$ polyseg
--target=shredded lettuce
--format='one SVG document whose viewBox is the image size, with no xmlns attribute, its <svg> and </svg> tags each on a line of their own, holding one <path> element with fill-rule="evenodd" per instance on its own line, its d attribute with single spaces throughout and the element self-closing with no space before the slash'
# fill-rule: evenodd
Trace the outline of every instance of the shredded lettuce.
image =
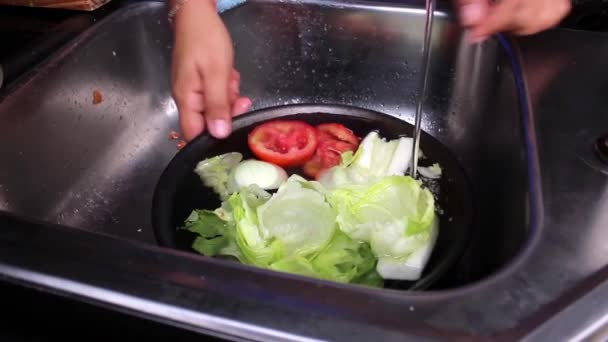
<svg viewBox="0 0 608 342">
<path fill-rule="evenodd" d="M 373 131 L 364 139 L 355 153 L 349 152 L 342 154 L 342 163 L 324 173 L 318 181 L 309 181 L 297 175 L 293 175 L 280 185 L 276 193 L 272 194 L 255 185 L 234 189 L 221 170 L 229 173 L 239 155 L 234 155 L 229 159 L 211 159 L 197 167 L 197 172 L 206 181 L 213 184 L 223 200 L 221 207 L 213 211 L 195 210 L 186 221 L 186 228 L 199 235 L 193 243 L 193 248 L 203 255 L 234 257 L 243 263 L 273 270 L 341 282 L 381 287 L 385 279 L 401 279 L 414 280 L 418 278 L 429 256 L 437 235 L 437 222 L 434 199 L 429 190 L 422 187 L 422 183 L 404 174 L 409 166 L 411 157 L 411 139 L 403 138 L 387 141 Z"/>
<path fill-rule="evenodd" d="M 235 226 L 229 221 L 223 220 L 214 212 L 206 210 L 194 210 L 186 220 L 185 228 L 194 233 L 199 235 L 193 242 L 193 249 L 204 255 L 211 256 L 216 256 L 220 255 L 227 256 L 231 256 L 241 260 L 242 258 L 240 251 L 235 242 Z"/>
<path fill-rule="evenodd" d="M 359 241 L 354 240 L 339 230 L 336 231 L 331 241 L 312 261 L 313 268 L 317 271 L 319 276 L 323 278 L 347 283 L 359 280 L 361 284 L 373 286 L 379 285 L 378 278 L 372 280 L 370 275 L 375 273 L 376 259 L 371 250 L 369 244 Z"/>
<path fill-rule="evenodd" d="M 301 181 L 293 179 L 283 184 L 275 195 L 266 203 L 258 208 L 259 226 L 265 237 L 280 241 L 290 254 L 301 255 L 308 255 L 317 251 L 326 245 L 332 237 L 334 231 L 336 215 L 334 211 L 326 201 L 324 195 L 311 188 L 303 186 Z"/>
<path fill-rule="evenodd" d="M 404 137 L 388 141 L 380 136 L 377 132 L 370 132 L 362 141 L 354 155 L 350 152 L 342 154 L 341 164 L 323 172 L 320 177 L 319 181 L 328 189 L 338 188 L 344 185 L 363 184 L 368 184 L 379 180 L 384 177 L 396 175 L 403 175 L 406 171 L 411 161 L 412 139 Z"/>
<path fill-rule="evenodd" d="M 376 257 L 381 258 L 387 257 L 398 260 L 406 260 L 410 255 L 430 242 L 431 238 L 430 229 L 434 219 L 434 198 L 428 189 L 422 188 L 420 182 L 408 176 L 390 176 L 370 185 L 354 185 L 346 186 L 330 191 L 327 196 L 329 203 L 336 209 L 339 228 L 353 239 L 369 242 Z M 384 272 L 378 269 L 384 279 L 399 279 L 394 272 Z"/>
<path fill-rule="evenodd" d="M 376 259 L 367 243 L 353 240 L 336 228 L 336 212 L 327 201 L 322 186 L 315 182 L 309 182 L 299 176 L 292 176 L 272 195 L 255 186 L 251 186 L 231 195 L 222 207 L 213 211 L 195 210 L 185 222 L 188 229 L 199 234 L 193 245 L 194 249 L 207 256 L 226 255 L 235 257 L 243 263 L 280 271 L 342 282 L 350 282 L 355 280 L 364 285 L 379 286 L 379 278 L 374 276 Z"/>
</svg>

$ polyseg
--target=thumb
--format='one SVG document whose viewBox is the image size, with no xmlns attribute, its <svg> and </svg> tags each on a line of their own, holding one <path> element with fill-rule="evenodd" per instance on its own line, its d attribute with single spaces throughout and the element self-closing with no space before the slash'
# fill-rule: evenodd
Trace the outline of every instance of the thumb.
<svg viewBox="0 0 608 342">
<path fill-rule="evenodd" d="M 217 138 L 225 138 L 230 134 L 232 129 L 231 124 L 231 115 L 230 92 L 229 82 L 232 70 L 228 69 L 219 68 L 210 70 L 204 73 L 204 77 L 203 81 L 204 85 L 205 103 L 206 108 L 205 117 L 210 134 Z"/>
<path fill-rule="evenodd" d="M 489 5 L 488 0 L 457 0 L 458 11 L 461 23 L 463 26 L 468 27 L 474 26 L 480 23 L 486 16 L 489 10 Z"/>
</svg>

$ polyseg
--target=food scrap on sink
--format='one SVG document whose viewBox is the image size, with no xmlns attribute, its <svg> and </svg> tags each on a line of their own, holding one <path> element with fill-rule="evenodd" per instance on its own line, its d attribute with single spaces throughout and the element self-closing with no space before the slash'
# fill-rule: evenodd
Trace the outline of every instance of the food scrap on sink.
<svg viewBox="0 0 608 342">
<path fill-rule="evenodd" d="M 93 92 L 93 98 L 92 102 L 95 106 L 103 101 L 103 97 L 101 92 L 99 90 L 95 89 Z"/>
</svg>

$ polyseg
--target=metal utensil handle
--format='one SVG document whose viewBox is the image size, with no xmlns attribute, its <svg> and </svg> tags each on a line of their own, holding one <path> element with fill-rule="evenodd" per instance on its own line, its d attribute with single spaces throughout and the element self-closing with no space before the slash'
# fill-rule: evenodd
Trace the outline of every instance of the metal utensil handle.
<svg viewBox="0 0 608 342">
<path fill-rule="evenodd" d="M 422 105 L 426 97 L 429 71 L 430 57 L 430 42 L 432 34 L 434 12 L 436 0 L 426 0 L 426 7 L 425 35 L 423 44 L 422 59 L 421 67 L 423 71 L 420 81 L 415 117 L 415 123 L 412 148 L 412 158 L 410 170 L 410 176 L 416 179 L 419 150 L 419 144 L 421 129 L 422 109 Z"/>
</svg>

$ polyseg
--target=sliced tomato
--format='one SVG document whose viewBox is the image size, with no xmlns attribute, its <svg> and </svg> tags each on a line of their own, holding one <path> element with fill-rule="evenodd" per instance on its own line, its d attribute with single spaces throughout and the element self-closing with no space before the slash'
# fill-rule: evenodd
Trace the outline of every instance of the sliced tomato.
<svg viewBox="0 0 608 342">
<path fill-rule="evenodd" d="M 248 143 L 251 150 L 259 159 L 284 167 L 301 166 L 312 157 L 316 150 L 318 144 L 316 129 L 312 126 L 302 121 L 288 120 L 275 120 L 257 126 L 248 136 Z"/>
<path fill-rule="evenodd" d="M 321 158 L 318 154 L 315 154 L 312 159 L 311 159 L 304 164 L 303 169 L 304 174 L 311 178 L 316 179 L 318 179 L 318 177 L 320 173 L 323 169 L 323 164 Z"/>
<path fill-rule="evenodd" d="M 317 130 L 319 131 L 319 135 L 324 139 L 328 137 L 355 145 L 359 144 L 360 140 L 352 131 L 343 125 L 338 123 L 325 123 L 317 126 Z"/>
<path fill-rule="evenodd" d="M 310 160 L 304 165 L 303 170 L 306 175 L 317 180 L 321 173 L 321 172 L 332 167 L 340 164 L 341 160 L 341 154 L 348 151 L 355 151 L 359 145 L 354 145 L 346 142 L 333 139 L 324 139 L 319 141 L 316 152 L 312 159 Z"/>
</svg>

